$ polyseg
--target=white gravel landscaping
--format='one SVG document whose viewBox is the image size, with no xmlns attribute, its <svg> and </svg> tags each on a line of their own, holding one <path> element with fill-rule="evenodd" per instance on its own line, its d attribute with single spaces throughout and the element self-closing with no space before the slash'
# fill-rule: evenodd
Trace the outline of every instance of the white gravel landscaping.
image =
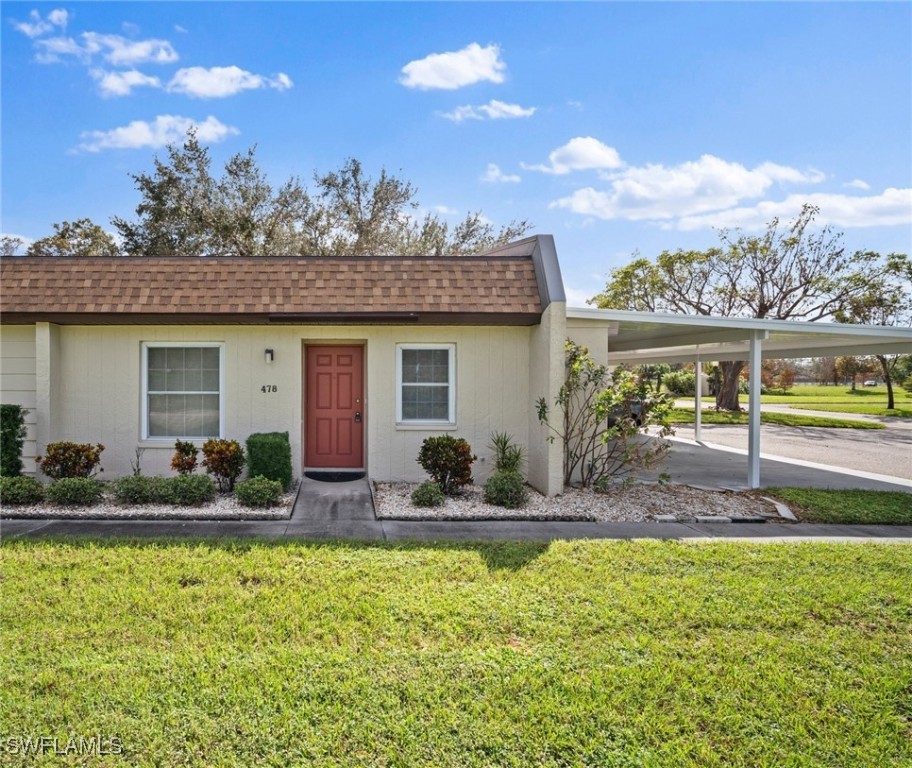
<svg viewBox="0 0 912 768">
<path fill-rule="evenodd" d="M 277 520 L 289 518 L 297 492 L 296 487 L 281 497 L 279 506 L 264 508 L 252 508 L 241 505 L 234 496 L 217 494 L 214 502 L 196 506 L 175 506 L 158 504 L 138 505 L 122 505 L 106 494 L 101 503 L 90 506 L 61 507 L 45 503 L 34 505 L 5 505 L 2 510 L 2 518 L 90 519 L 167 519 L 194 520 Z"/>
<path fill-rule="evenodd" d="M 693 522 L 697 517 L 758 518 L 781 520 L 774 506 L 755 494 L 697 489 L 682 485 L 633 483 L 616 487 L 604 492 L 569 487 L 563 494 L 548 498 L 529 488 L 529 498 L 525 506 L 519 509 L 508 509 L 487 504 L 483 499 L 483 489 L 478 486 L 467 486 L 457 497 L 447 498 L 442 506 L 430 508 L 416 507 L 409 497 L 418 484 L 400 483 L 374 483 L 375 514 L 381 519 L 434 520 L 487 520 L 491 519 L 566 520 L 642 522 L 655 521 L 657 515 L 672 515 L 680 522 Z"/>
</svg>

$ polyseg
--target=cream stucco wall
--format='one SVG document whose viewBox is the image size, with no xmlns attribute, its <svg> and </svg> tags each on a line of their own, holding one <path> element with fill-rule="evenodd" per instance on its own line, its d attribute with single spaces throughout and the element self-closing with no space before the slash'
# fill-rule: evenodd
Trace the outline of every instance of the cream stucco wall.
<svg viewBox="0 0 912 768">
<path fill-rule="evenodd" d="M 0 403 L 20 405 L 28 409 L 25 418 L 27 429 L 27 436 L 23 448 L 23 464 L 25 474 L 35 474 L 35 464 L 38 414 L 37 409 L 36 378 L 36 329 L 34 325 L 0 325 Z"/>
<path fill-rule="evenodd" d="M 530 449 L 530 480 L 544 491 L 550 488 L 547 445 L 541 456 L 542 437 L 535 418 L 534 400 L 553 384 L 540 369 L 547 368 L 548 350 L 563 339 L 563 330 L 550 321 L 546 327 L 402 326 L 51 326 L 39 331 L 51 360 L 47 375 L 49 439 L 105 443 L 102 465 L 107 479 L 128 474 L 136 448 L 145 448 L 141 465 L 145 474 L 168 473 L 174 441 L 141 440 L 141 342 L 222 342 L 225 350 L 225 436 L 243 441 L 254 431 L 289 431 L 295 469 L 302 467 L 302 367 L 304 344 L 331 341 L 365 344 L 367 470 L 375 480 L 422 480 L 425 476 L 415 460 L 423 438 L 446 431 L 469 441 L 479 458 L 473 469 L 477 483 L 489 476 L 493 462 L 487 445 L 492 431 L 507 431 Z M 411 342 L 456 344 L 457 425 L 453 428 L 400 427 L 395 424 L 396 382 L 396 344 Z M 275 362 L 267 365 L 264 354 L 266 347 L 275 351 Z M 276 385 L 276 393 L 262 393 L 263 385 Z"/>
</svg>

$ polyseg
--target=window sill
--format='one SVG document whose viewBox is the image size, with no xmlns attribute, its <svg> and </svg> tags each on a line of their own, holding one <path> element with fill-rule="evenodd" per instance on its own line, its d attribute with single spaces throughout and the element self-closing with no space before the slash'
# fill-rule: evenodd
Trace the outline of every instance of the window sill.
<svg viewBox="0 0 912 768">
<path fill-rule="evenodd" d="M 397 422 L 394 427 L 398 431 L 454 431 L 458 429 L 458 425 L 454 423 L 444 422 Z"/>
</svg>

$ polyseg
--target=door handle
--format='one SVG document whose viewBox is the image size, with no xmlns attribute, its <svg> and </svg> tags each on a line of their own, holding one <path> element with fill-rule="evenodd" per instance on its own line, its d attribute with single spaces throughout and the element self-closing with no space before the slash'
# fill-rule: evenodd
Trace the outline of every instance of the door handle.
<svg viewBox="0 0 912 768">
<path fill-rule="evenodd" d="M 360 411 L 356 411 L 354 415 L 354 421 L 358 423 L 362 422 L 362 415 Z"/>
</svg>

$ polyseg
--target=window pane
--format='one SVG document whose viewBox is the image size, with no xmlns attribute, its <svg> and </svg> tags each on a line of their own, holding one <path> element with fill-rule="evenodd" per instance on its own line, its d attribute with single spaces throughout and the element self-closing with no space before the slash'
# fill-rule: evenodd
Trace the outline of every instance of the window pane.
<svg viewBox="0 0 912 768">
<path fill-rule="evenodd" d="M 430 420 L 449 421 L 449 386 L 411 386 L 405 385 L 402 389 L 402 414 L 403 420 Z"/>
<path fill-rule="evenodd" d="M 149 347 L 147 351 L 148 371 L 147 389 L 148 393 L 148 436 L 153 437 L 219 437 L 220 393 L 219 349 L 215 347 L 189 347 Z"/>
<path fill-rule="evenodd" d="M 449 349 L 402 349 L 402 383 L 449 383 Z"/>
</svg>

